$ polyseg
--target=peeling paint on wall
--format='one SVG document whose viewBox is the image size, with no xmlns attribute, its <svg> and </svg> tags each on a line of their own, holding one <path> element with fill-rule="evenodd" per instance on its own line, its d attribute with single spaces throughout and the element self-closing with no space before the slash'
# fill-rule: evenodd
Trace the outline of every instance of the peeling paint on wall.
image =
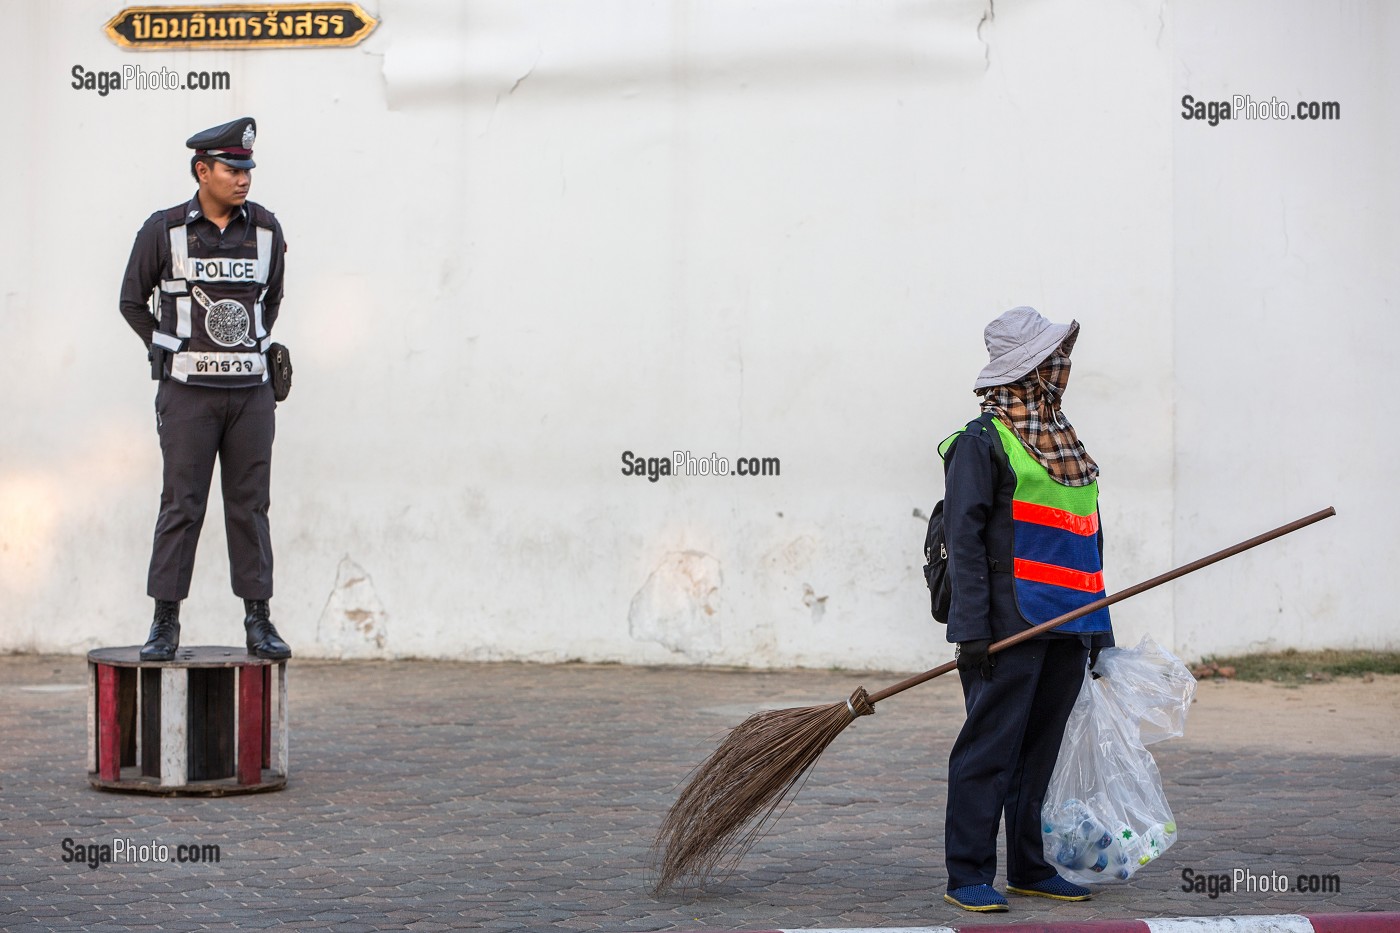
<svg viewBox="0 0 1400 933">
<path fill-rule="evenodd" d="M 825 595 L 817 596 L 812 586 L 804 582 L 803 604 L 811 610 L 813 624 L 818 624 L 822 621 L 826 608 L 826 604 L 829 597 Z"/>
<path fill-rule="evenodd" d="M 764 559 L 769 568 L 769 572 L 777 576 L 792 576 L 809 569 L 819 550 L 819 543 L 815 536 L 804 534 L 790 540 L 780 547 L 776 547 L 765 554 Z"/>
<path fill-rule="evenodd" d="M 387 656 L 388 630 L 388 615 L 374 588 L 372 578 L 347 555 L 340 561 L 335 584 L 317 624 L 317 639 L 326 657 L 343 658 L 378 658 Z"/>
<path fill-rule="evenodd" d="M 654 642 L 691 661 L 705 661 L 722 647 L 722 633 L 719 615 L 722 574 L 720 562 L 711 555 L 696 550 L 669 553 L 653 571 L 631 601 L 628 614 L 630 635 L 637 640 Z"/>
</svg>

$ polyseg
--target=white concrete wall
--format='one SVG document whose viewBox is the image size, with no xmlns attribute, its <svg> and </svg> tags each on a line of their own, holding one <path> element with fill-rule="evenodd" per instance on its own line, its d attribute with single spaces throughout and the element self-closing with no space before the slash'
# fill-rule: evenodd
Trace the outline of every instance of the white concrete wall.
<svg viewBox="0 0 1400 933">
<path fill-rule="evenodd" d="M 0 649 L 66 651 L 141 641 L 150 615 L 143 587 L 160 472 L 143 351 L 116 311 L 116 292 L 134 231 L 151 211 L 190 197 L 185 136 L 247 112 L 260 121 L 253 197 L 280 214 L 289 240 L 287 297 L 276 333 L 295 353 L 296 389 L 279 411 L 273 507 L 279 626 L 300 655 L 927 668 L 951 655 L 928 611 L 919 573 L 923 512 L 942 494 L 936 441 L 973 415 L 984 322 L 1021 302 L 1084 325 L 1066 409 L 1102 467 L 1112 589 L 1334 501 L 1344 516 L 1259 556 L 1123 605 L 1116 615 L 1121 641 L 1149 632 L 1191 655 L 1261 643 L 1390 645 L 1388 608 L 1368 571 L 1394 556 L 1393 496 L 1376 501 L 1389 440 L 1367 416 L 1392 319 L 1395 183 L 1382 168 L 1395 121 L 1383 105 L 1397 28 L 1383 5 L 1261 7 L 1109 2 L 1026 4 L 797 2 L 562 2 L 380 3 L 378 30 L 354 50 L 124 53 L 100 33 L 114 5 L 0 3 L 26 40 L 1 63 L 7 133 L 0 198 L 6 406 L 0 440 Z M 1180 119 L 1181 88 L 1255 90 L 1342 100 L 1344 119 L 1273 147 L 1273 126 L 1200 127 Z M 216 495 L 185 614 L 185 643 L 238 643 Z M 72 65 L 105 70 L 135 61 L 145 68 L 229 70 L 233 91 L 91 93 L 70 88 Z M 669 454 L 781 457 L 780 478 L 622 477 L 620 453 Z M 1281 402 L 1241 400 L 1241 390 L 1311 350 L 1317 364 L 1289 370 Z M 1280 446 L 1283 427 L 1325 442 Z M 1254 382 L 1230 378 L 1225 360 L 1242 361 Z M 1228 419 L 1235 404 L 1268 414 Z"/>
<path fill-rule="evenodd" d="M 1186 653 L 1321 647 L 1394 647 L 1396 615 L 1388 585 L 1397 559 L 1396 432 L 1387 426 L 1399 330 L 1396 297 L 1400 292 L 1400 186 L 1396 177 L 1399 10 L 1387 3 L 1190 2 L 1176 4 L 1175 97 L 1338 101 L 1339 122 L 1261 121 L 1215 125 L 1177 119 L 1173 125 L 1175 236 L 1174 280 L 1176 557 L 1189 558 L 1206 543 L 1241 538 L 1284 519 L 1334 504 L 1338 517 L 1178 586 L 1175 645 Z"/>
</svg>

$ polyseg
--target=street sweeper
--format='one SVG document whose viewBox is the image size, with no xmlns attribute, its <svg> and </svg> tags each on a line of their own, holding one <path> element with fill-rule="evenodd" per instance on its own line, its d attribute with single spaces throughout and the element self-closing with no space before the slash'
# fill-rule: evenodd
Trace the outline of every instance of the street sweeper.
<svg viewBox="0 0 1400 933">
<path fill-rule="evenodd" d="M 1006 911 L 1006 898 L 992 886 L 997 870 L 996 840 L 1003 816 L 1006 824 L 1008 892 L 1071 901 L 1088 899 L 1091 891 L 1061 876 L 1046 858 L 1042 806 L 1076 697 L 1103 648 L 1115 645 L 1107 607 L 1337 514 L 1331 506 L 1105 596 L 1096 465 L 1061 409 L 1079 324 L 1053 324 L 1031 308 L 1019 307 L 1000 316 L 984 330 L 990 360 L 974 383 L 983 411 L 976 419 L 939 446 L 946 468 L 945 498 L 933 512 L 925 542 L 933 617 L 947 622 L 947 639 L 957 645 L 957 658 L 870 694 L 862 686 L 837 703 L 756 712 L 728 732 L 711 755 L 691 771 L 657 830 L 649 859 L 657 895 L 679 887 L 697 888 L 729 872 L 782 813 L 824 751 L 845 729 L 885 700 L 956 669 L 961 678 L 968 716 L 950 755 L 945 843 L 949 902 L 971 911 Z"/>
<path fill-rule="evenodd" d="M 1060 877 L 1043 853 L 1041 809 L 1070 711 L 1099 649 L 1115 644 L 1107 606 L 992 655 L 988 648 L 995 642 L 1104 598 L 1103 539 L 1098 508 L 1098 467 L 1062 410 L 1079 323 L 1054 324 L 1030 307 L 1016 307 L 995 318 L 983 331 L 990 359 L 973 384 L 981 403 L 981 415 L 939 446 L 945 467 L 944 529 L 951 594 L 946 637 L 955 644 L 967 716 L 949 757 L 945 834 L 948 902 L 970 911 L 1005 911 L 1008 901 L 995 887 L 998 828 L 1005 820 L 1007 892 L 1072 901 L 1089 899 L 1091 890 Z"/>
</svg>

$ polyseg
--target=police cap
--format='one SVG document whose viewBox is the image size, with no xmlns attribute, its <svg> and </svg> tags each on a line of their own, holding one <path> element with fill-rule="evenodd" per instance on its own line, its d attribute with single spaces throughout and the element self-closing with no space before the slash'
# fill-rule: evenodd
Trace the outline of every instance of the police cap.
<svg viewBox="0 0 1400 933">
<path fill-rule="evenodd" d="M 196 157 L 207 156 L 237 169 L 251 169 L 255 167 L 252 148 L 256 133 L 256 121 L 250 117 L 243 117 L 222 125 L 205 130 L 190 137 L 185 144 L 188 148 L 196 150 Z"/>
</svg>

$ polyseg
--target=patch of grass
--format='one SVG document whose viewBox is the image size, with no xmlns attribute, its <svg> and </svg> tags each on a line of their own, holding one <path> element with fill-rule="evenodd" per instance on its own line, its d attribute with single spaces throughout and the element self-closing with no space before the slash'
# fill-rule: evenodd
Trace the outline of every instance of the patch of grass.
<svg viewBox="0 0 1400 933">
<path fill-rule="evenodd" d="M 1328 680 L 1338 677 L 1360 677 L 1369 674 L 1400 674 L 1400 652 L 1326 649 L 1315 651 L 1302 651 L 1291 649 L 1283 652 L 1254 654 L 1223 657 L 1211 656 L 1203 659 L 1203 663 L 1235 668 L 1235 679 L 1249 681 L 1274 681 L 1293 684 Z"/>
</svg>

